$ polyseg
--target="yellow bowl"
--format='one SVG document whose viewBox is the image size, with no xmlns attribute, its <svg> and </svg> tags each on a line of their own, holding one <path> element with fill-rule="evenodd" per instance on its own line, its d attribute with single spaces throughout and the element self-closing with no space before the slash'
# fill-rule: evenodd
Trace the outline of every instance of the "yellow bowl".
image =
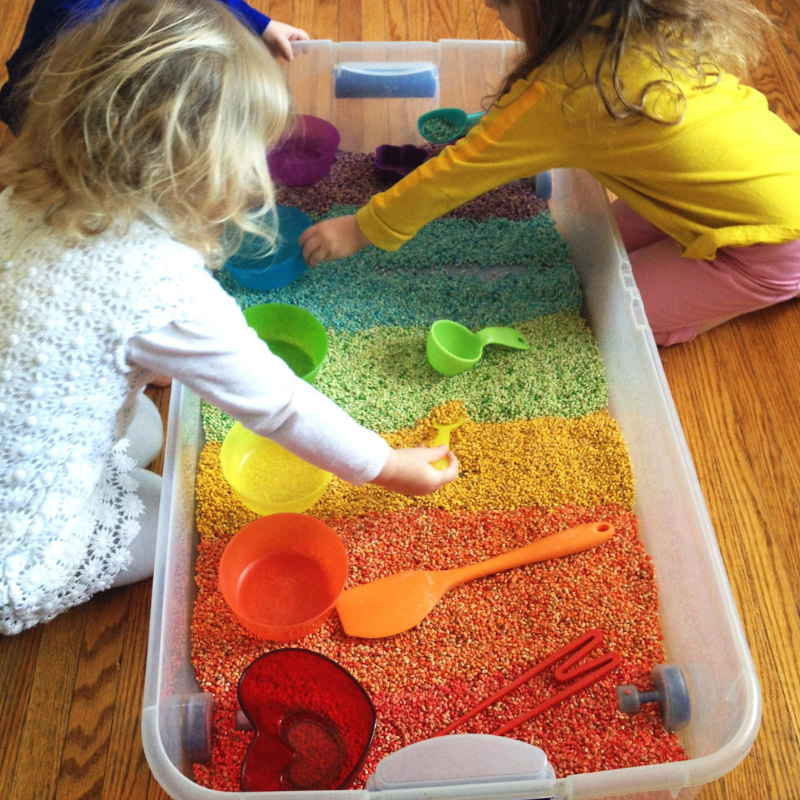
<svg viewBox="0 0 800 800">
<path fill-rule="evenodd" d="M 271 440 L 256 435 L 237 422 L 229 432 L 222 445 L 220 456 L 222 472 L 237 496 L 246 507 L 260 515 L 291 512 L 302 513 L 314 505 L 324 493 L 332 477 L 330 473 L 307 463 Z"/>
</svg>

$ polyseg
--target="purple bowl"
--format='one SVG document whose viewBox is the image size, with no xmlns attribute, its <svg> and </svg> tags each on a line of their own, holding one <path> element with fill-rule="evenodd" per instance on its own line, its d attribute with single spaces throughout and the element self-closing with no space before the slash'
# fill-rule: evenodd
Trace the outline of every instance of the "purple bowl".
<svg viewBox="0 0 800 800">
<path fill-rule="evenodd" d="M 430 152 L 424 148 L 409 144 L 398 146 L 385 144 L 378 147 L 375 155 L 374 164 L 377 176 L 381 180 L 394 183 L 417 168 L 431 156 Z"/>
<path fill-rule="evenodd" d="M 268 154 L 269 169 L 274 181 L 279 184 L 287 186 L 295 186 L 312 184 L 327 176 L 334 162 L 340 140 L 340 135 L 336 127 L 323 119 L 308 115 L 298 115 L 292 128 L 275 146 Z"/>
</svg>

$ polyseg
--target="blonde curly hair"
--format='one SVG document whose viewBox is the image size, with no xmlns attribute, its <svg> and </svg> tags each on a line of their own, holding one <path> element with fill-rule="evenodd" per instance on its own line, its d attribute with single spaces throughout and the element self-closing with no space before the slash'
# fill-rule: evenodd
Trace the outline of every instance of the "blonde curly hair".
<svg viewBox="0 0 800 800">
<path fill-rule="evenodd" d="M 144 215 L 157 218 L 175 238 L 202 253 L 210 267 L 217 267 L 238 244 L 244 230 L 264 236 L 266 247 L 275 244 L 274 191 L 264 152 L 280 135 L 289 114 L 290 100 L 282 73 L 263 43 L 216 0 L 122 0 L 63 32 L 36 65 L 28 81 L 30 97 L 20 134 L 0 157 L 0 179 L 13 188 L 13 195 L 46 210 L 47 221 L 79 242 L 120 223 L 124 225 Z"/>
</svg>

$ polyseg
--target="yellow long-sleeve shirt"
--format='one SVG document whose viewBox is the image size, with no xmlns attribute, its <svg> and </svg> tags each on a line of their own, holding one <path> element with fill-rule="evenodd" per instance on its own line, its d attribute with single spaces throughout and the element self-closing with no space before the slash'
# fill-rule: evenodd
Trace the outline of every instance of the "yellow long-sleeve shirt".
<svg viewBox="0 0 800 800">
<path fill-rule="evenodd" d="M 608 116 L 593 85 L 571 91 L 576 73 L 568 66 L 557 64 L 540 67 L 526 79 L 518 80 L 467 136 L 418 168 L 389 190 L 375 196 L 357 215 L 359 226 L 368 239 L 383 250 L 396 250 L 431 220 L 497 186 L 557 167 L 584 168 L 635 210 L 674 239 L 685 257 L 713 259 L 718 247 L 785 242 L 800 238 L 800 136 L 768 109 L 766 98 L 753 88 L 743 86 L 731 75 L 723 72 L 715 86 L 701 90 L 691 78 L 676 73 L 674 79 L 686 96 L 685 117 L 675 126 L 649 120 L 617 121 Z M 665 76 L 645 55 L 627 57 L 623 78 L 629 96 L 636 97 L 643 86 Z M 601 37 L 586 42 L 586 69 L 593 75 Z M 664 113 L 670 102 L 666 96 L 650 95 L 648 107 Z"/>
</svg>

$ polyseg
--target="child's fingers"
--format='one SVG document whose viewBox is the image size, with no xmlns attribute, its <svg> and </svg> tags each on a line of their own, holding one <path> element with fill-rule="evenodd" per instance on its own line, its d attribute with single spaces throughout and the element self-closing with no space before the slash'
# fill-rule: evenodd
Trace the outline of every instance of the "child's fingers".
<svg viewBox="0 0 800 800">
<path fill-rule="evenodd" d="M 300 236 L 298 241 L 301 247 L 303 247 L 315 233 L 314 231 L 315 225 L 310 227 L 306 228 Z"/>
<path fill-rule="evenodd" d="M 280 37 L 276 43 L 281 53 L 286 60 L 291 62 L 294 56 L 292 48 L 289 39 L 284 37 Z"/>
<path fill-rule="evenodd" d="M 327 251 L 324 241 L 315 239 L 308 243 L 303 249 L 303 255 L 307 266 L 314 267 L 326 259 Z"/>
<path fill-rule="evenodd" d="M 425 459 L 429 464 L 439 460 L 445 456 L 449 449 L 448 445 L 444 444 L 433 448 L 427 448 L 424 455 Z"/>
<path fill-rule="evenodd" d="M 309 263 L 310 256 L 320 245 L 320 237 L 313 227 L 305 230 L 299 239 L 298 242 L 303 252 L 304 259 Z"/>
<path fill-rule="evenodd" d="M 459 469 L 458 461 L 455 455 L 452 451 L 448 450 L 446 456 L 447 460 L 447 464 L 444 469 L 440 471 L 440 478 L 443 485 L 451 482 L 457 478 Z"/>
</svg>

